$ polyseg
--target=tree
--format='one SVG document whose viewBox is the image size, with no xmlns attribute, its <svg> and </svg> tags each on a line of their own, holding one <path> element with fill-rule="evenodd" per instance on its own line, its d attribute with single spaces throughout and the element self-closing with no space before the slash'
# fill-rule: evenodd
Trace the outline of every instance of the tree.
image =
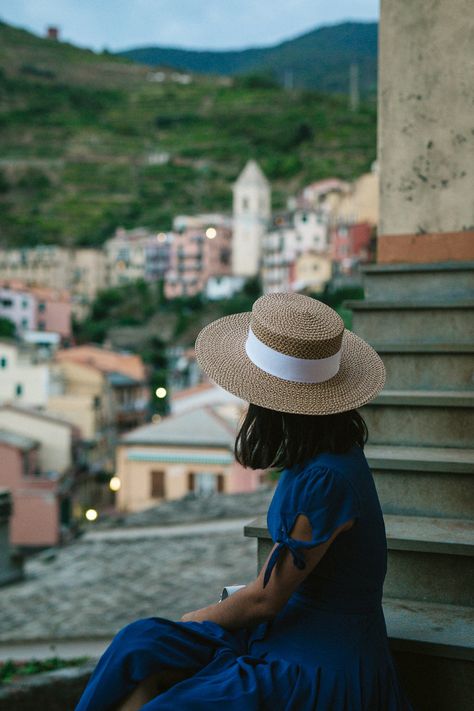
<svg viewBox="0 0 474 711">
<path fill-rule="evenodd" d="M 16 333 L 16 328 L 14 323 L 10 320 L 8 318 L 0 317 L 0 337 L 5 338 L 14 338 Z"/>
</svg>

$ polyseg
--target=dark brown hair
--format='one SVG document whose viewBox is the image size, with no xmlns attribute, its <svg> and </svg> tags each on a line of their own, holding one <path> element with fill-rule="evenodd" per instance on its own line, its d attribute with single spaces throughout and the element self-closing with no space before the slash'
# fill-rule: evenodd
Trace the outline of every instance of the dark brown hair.
<svg viewBox="0 0 474 711">
<path fill-rule="evenodd" d="M 342 453 L 348 452 L 355 443 L 363 449 L 368 437 L 367 427 L 361 415 L 355 410 L 329 415 L 305 415 L 279 412 L 256 405 L 250 404 L 235 441 L 234 453 L 237 460 L 242 465 L 253 469 L 282 468 L 290 468 L 301 465 L 321 452 Z"/>
</svg>

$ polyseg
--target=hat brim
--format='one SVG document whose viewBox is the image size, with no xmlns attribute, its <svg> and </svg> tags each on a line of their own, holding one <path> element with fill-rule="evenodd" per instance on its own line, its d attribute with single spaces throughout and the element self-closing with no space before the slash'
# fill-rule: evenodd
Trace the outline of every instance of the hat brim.
<svg viewBox="0 0 474 711">
<path fill-rule="evenodd" d="M 223 317 L 212 322 L 201 331 L 196 341 L 195 347 L 198 364 L 211 380 L 229 392 L 248 402 L 281 412 L 318 415 L 333 414 L 358 408 L 373 399 L 383 388 L 386 375 L 383 361 L 372 347 L 351 331 L 344 329 L 340 369 L 335 376 L 321 383 L 304 383 L 288 381 L 269 374 L 254 364 L 247 355 L 245 347 L 249 329 L 251 312 L 244 312 Z"/>
</svg>

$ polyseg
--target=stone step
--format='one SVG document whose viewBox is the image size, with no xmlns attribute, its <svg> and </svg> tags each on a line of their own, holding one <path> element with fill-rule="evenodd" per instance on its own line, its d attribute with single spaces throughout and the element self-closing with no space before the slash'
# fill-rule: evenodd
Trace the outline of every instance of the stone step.
<svg viewBox="0 0 474 711">
<path fill-rule="evenodd" d="M 384 587 L 384 595 L 404 599 L 414 599 L 426 602 L 461 605 L 474 605 L 474 521 L 455 519 L 440 519 L 424 517 L 384 515 L 388 550 L 388 567 Z M 273 545 L 263 517 L 244 527 L 245 536 L 258 537 L 258 555 L 259 569 L 263 565 Z"/>
<path fill-rule="evenodd" d="M 424 303 L 413 301 L 400 302 L 394 301 L 383 301 L 352 300 L 344 302 L 344 306 L 352 310 L 352 331 L 368 342 L 383 345 L 396 343 L 403 344 L 417 343 L 421 346 L 425 344 L 472 344 L 472 336 L 474 329 L 474 299 L 453 302 L 441 301 L 432 301 Z"/>
<path fill-rule="evenodd" d="M 365 454 L 372 471 L 383 511 L 387 514 L 437 517 L 474 519 L 474 450 L 453 448 L 386 446 L 381 445 L 366 445 Z"/>
<path fill-rule="evenodd" d="M 474 392 L 405 390 L 384 390 L 370 403 L 359 409 L 365 420 L 369 431 L 369 444 L 401 445 L 408 446 L 474 448 Z"/>
<path fill-rule="evenodd" d="M 388 567 L 384 585 L 384 594 L 389 597 L 413 599 L 427 602 L 474 606 L 474 520 L 384 515 L 388 548 Z"/>
<path fill-rule="evenodd" d="M 469 711 L 474 697 L 474 609 L 470 607 L 416 601 L 385 597 L 383 604 L 391 650 L 394 657 L 401 684 L 416 711 Z"/>
<path fill-rule="evenodd" d="M 474 261 L 452 262 L 420 264 L 375 264 L 362 267 L 363 280 L 366 299 L 383 301 L 388 300 L 402 301 L 415 299 L 425 301 L 435 297 L 446 300 L 474 298 Z"/>
<path fill-rule="evenodd" d="M 451 344 L 401 344 L 394 343 L 388 344 L 370 343 L 383 359 L 387 373 L 385 389 L 446 390 L 463 390 L 474 389 L 474 344 L 455 345 Z"/>
</svg>

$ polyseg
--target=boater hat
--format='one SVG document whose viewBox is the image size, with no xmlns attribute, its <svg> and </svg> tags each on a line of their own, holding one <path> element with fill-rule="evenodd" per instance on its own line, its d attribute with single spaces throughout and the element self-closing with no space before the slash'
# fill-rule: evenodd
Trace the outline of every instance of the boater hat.
<svg viewBox="0 0 474 711">
<path fill-rule="evenodd" d="M 251 311 L 223 317 L 207 325 L 198 335 L 195 346 L 198 363 L 204 372 L 218 385 L 248 402 L 282 412 L 320 415 L 333 414 L 357 408 L 370 401 L 382 390 L 385 380 L 385 367 L 380 357 L 371 346 L 352 332 L 344 328 L 343 320 L 332 308 L 313 298 L 296 293 L 275 293 L 262 296 L 256 300 Z"/>
</svg>

